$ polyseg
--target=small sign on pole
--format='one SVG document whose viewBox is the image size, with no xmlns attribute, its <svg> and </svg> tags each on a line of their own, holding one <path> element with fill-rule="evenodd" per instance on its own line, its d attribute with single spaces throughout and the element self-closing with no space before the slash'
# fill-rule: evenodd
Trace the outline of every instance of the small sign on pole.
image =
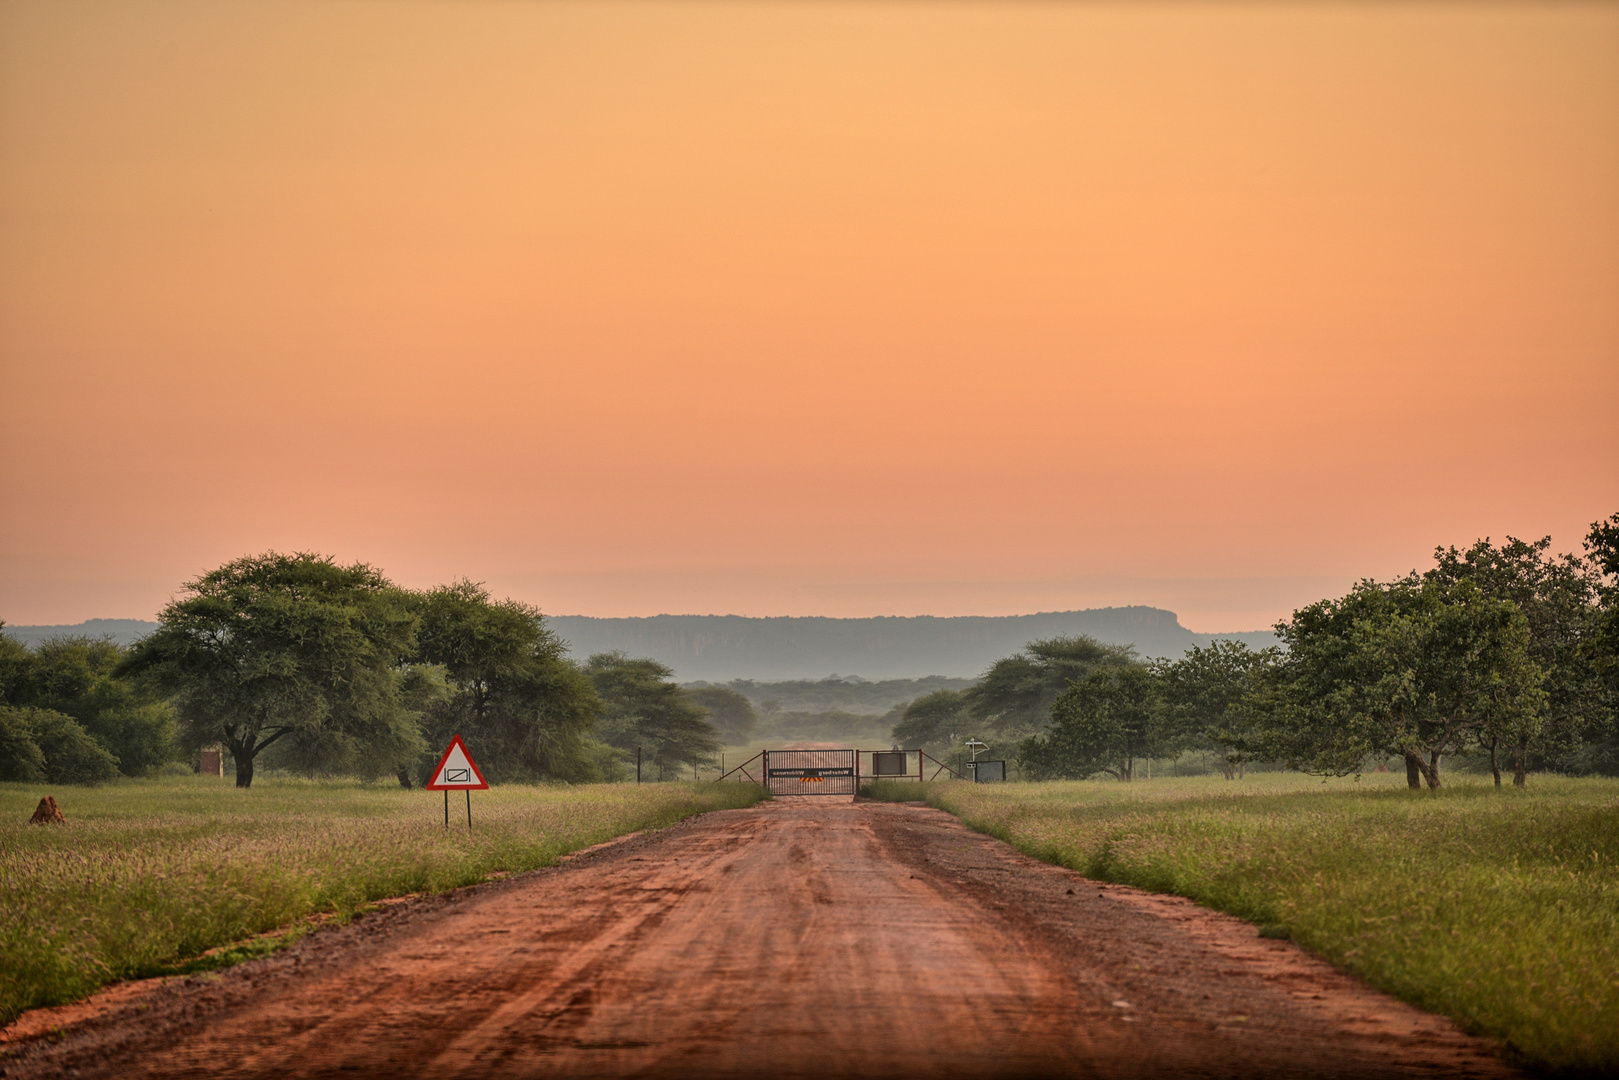
<svg viewBox="0 0 1619 1080">
<path fill-rule="evenodd" d="M 439 790 L 444 792 L 445 827 L 449 825 L 448 797 L 451 790 L 466 790 L 467 815 L 469 830 L 472 825 L 470 794 L 471 790 L 487 790 L 489 785 L 482 775 L 467 749 L 460 735 L 456 733 L 444 753 L 430 780 L 425 786 L 427 790 Z"/>
</svg>

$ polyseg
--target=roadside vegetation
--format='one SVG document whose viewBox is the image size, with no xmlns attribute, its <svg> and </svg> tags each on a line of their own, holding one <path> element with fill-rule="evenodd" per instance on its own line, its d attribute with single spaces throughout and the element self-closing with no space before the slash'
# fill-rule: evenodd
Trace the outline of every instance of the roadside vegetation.
<svg viewBox="0 0 1619 1080">
<path fill-rule="evenodd" d="M 68 823 L 44 828 L 26 824 L 43 788 L 27 784 L 0 784 L 0 1024 L 29 1007 L 68 1002 L 121 979 L 199 969 L 262 952 L 266 943 L 239 945 L 229 956 L 201 956 L 271 931 L 292 931 L 311 917 L 346 919 L 382 898 L 439 892 L 551 864 L 563 855 L 636 830 L 663 828 L 695 813 L 751 805 L 763 796 L 753 785 L 594 785 L 586 787 L 507 785 L 472 794 L 474 828 L 467 830 L 462 795 L 453 795 L 448 830 L 439 794 L 357 782 L 260 779 L 248 794 L 215 777 L 166 777 L 57 792 Z"/>
<path fill-rule="evenodd" d="M 1257 651 L 1229 639 L 1188 650 L 1181 659 L 1143 663 L 1131 649 L 1079 637 L 1037 641 L 998 662 L 966 690 L 940 689 L 911 701 L 892 730 L 895 741 L 958 761 L 971 743 L 1013 763 L 1013 775 L 1029 779 L 1135 778 L 1148 761 L 1213 756 L 1229 779 L 1260 763 L 1323 776 L 1348 776 L 1392 761 L 1411 787 L 1442 788 L 1448 759 L 1471 756 L 1486 763 L 1497 787 L 1506 773 L 1521 788 L 1532 770 L 1582 775 L 1619 775 L 1619 516 L 1592 524 L 1581 554 L 1552 555 L 1549 539 L 1437 549 L 1432 568 L 1389 581 L 1362 580 L 1346 595 L 1305 606 L 1275 627 L 1279 645 Z"/>
<path fill-rule="evenodd" d="M 1486 779 L 1455 783 L 1437 792 L 1409 790 L 1400 774 L 1326 781 L 1271 772 L 1235 781 L 1206 777 L 1122 784 L 1103 781 L 995 785 L 952 782 L 921 785 L 919 797 L 1035 857 L 1099 879 L 1182 896 L 1253 922 L 1266 936 L 1289 937 L 1341 968 L 1416 1006 L 1452 1017 L 1467 1031 L 1495 1037 L 1534 1066 L 1596 1073 L 1619 1064 L 1619 780 L 1538 777 L 1524 790 L 1496 790 Z M 864 790 L 871 798 L 918 799 L 919 784 L 883 780 Z"/>
</svg>

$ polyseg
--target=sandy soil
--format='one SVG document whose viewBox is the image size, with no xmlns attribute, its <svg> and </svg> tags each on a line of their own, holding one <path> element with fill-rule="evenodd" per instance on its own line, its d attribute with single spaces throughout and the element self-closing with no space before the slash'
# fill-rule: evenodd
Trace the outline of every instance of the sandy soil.
<svg viewBox="0 0 1619 1080">
<path fill-rule="evenodd" d="M 125 988 L 101 1014 L 71 1022 L 63 1035 L 11 1044 L 4 1076 L 459 1077 L 954 1077 L 1113 1076 L 1256 1077 L 1513 1076 L 1484 1042 L 1348 979 L 1289 943 L 1258 938 L 1253 927 L 1180 901 L 1098 883 L 1026 858 L 928 807 L 786 798 L 748 810 L 717 813 L 591 851 L 564 865 L 449 895 L 396 904 L 345 927 L 320 930 L 285 952 L 214 975 L 168 981 L 142 994 Z"/>
</svg>

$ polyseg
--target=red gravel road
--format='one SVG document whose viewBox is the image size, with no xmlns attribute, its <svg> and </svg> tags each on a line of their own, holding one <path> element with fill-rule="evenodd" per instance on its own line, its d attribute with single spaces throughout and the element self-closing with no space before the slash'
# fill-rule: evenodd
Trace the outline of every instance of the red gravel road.
<svg viewBox="0 0 1619 1080">
<path fill-rule="evenodd" d="M 89 1077 L 818 1077 L 1475 1077 L 1512 1075 L 1485 1043 L 1344 977 L 1289 943 L 1258 938 L 1253 927 L 1180 901 L 1101 884 L 1031 860 L 924 806 L 785 798 L 747 810 L 715 813 L 597 849 L 558 867 L 441 897 L 412 901 L 312 935 L 285 952 L 211 976 L 171 981 L 72 1027 L 62 1039 L 16 1042 L 1 1063 L 7 1077 Z"/>
</svg>

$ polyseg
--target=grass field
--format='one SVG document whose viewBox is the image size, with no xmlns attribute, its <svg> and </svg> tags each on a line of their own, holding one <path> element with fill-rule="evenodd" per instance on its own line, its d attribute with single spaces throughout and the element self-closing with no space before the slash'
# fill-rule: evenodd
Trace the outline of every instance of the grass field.
<svg viewBox="0 0 1619 1080">
<path fill-rule="evenodd" d="M 440 891 L 483 881 L 492 874 L 540 868 L 575 850 L 639 829 L 666 827 L 696 812 L 750 805 L 762 796 L 753 785 L 627 784 L 570 788 L 507 786 L 473 794 L 474 830 L 467 831 L 463 796 L 451 796 L 451 830 L 444 829 L 440 794 L 345 782 L 261 781 L 241 792 L 217 779 L 185 777 L 120 783 L 102 788 L 52 788 L 69 823 L 62 827 L 25 824 L 45 789 L 35 785 L 0 784 L 0 1023 L 29 1007 L 70 1001 L 116 979 L 217 966 L 276 946 L 277 940 L 258 941 L 199 960 L 202 953 L 282 928 L 295 937 L 312 915 L 347 917 L 382 898 Z"/>
<path fill-rule="evenodd" d="M 1102 879 L 1183 896 L 1261 925 L 1261 933 L 1290 937 L 1368 982 L 1418 1006 L 1452 1017 L 1470 1031 L 1497 1037 L 1530 1064 L 1562 1070 L 1604 1072 L 1619 1067 L 1619 781 L 1534 778 L 1526 792 L 1461 781 L 1436 792 L 1408 792 L 1403 775 L 1323 782 L 1295 774 L 1269 774 L 1238 781 L 1196 778 L 1122 784 L 1112 781 L 993 785 L 941 783 L 926 787 L 926 800 L 1033 856 Z M 916 799 L 919 785 L 885 781 L 866 790 L 875 798 Z"/>
</svg>

